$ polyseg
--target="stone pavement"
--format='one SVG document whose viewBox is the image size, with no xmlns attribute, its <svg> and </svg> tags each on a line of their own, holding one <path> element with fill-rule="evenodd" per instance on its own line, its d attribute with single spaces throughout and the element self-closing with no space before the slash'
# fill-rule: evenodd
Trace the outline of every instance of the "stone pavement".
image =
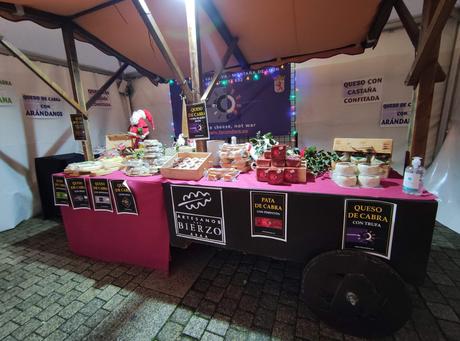
<svg viewBox="0 0 460 341">
<path fill-rule="evenodd" d="M 63 229 L 59 222 L 31 219 L 12 230 L 0 233 L 0 340 L 177 340 L 361 340 L 340 333 L 317 320 L 298 300 L 301 270 L 298 264 L 242 254 L 237 252 L 217 251 L 192 286 L 183 297 L 176 297 L 148 288 L 148 278 L 152 271 L 132 266 L 100 262 L 77 256 L 69 251 Z M 411 287 L 414 309 L 412 319 L 395 335 L 380 340 L 460 340 L 460 235 L 438 225 L 435 231 L 427 278 L 421 287 Z"/>
</svg>

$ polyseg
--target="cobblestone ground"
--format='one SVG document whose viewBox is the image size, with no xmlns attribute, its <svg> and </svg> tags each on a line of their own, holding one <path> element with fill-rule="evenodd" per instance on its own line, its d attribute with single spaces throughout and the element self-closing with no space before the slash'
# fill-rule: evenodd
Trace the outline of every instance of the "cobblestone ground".
<svg viewBox="0 0 460 341">
<path fill-rule="evenodd" d="M 99 262 L 74 255 L 69 251 L 62 226 L 58 222 L 31 219 L 12 230 L 0 233 L 0 340 L 181 340 L 361 340 L 340 333 L 317 321 L 298 299 L 301 269 L 297 264 L 225 251 L 216 252 L 189 291 L 181 299 L 146 288 L 143 284 L 151 271 L 137 267 Z M 380 340 L 460 340 L 460 235 L 438 225 L 435 231 L 427 278 L 423 286 L 411 288 L 414 307 L 412 319 L 396 335 Z"/>
</svg>

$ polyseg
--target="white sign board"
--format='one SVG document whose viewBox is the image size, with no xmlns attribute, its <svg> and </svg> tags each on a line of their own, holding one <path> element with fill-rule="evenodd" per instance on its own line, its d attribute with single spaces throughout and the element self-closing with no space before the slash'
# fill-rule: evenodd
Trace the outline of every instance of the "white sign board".
<svg viewBox="0 0 460 341">
<path fill-rule="evenodd" d="M 44 119 L 49 119 L 62 118 L 64 115 L 65 103 L 59 97 L 51 96 L 24 95 L 23 95 L 24 106 L 25 110 L 25 116 L 29 118 Z"/>
<path fill-rule="evenodd" d="M 0 79 L 0 106 L 8 106 L 15 105 L 16 103 L 16 95 L 11 81 L 2 79 Z"/>
<path fill-rule="evenodd" d="M 382 95 L 383 81 L 383 77 L 375 76 L 353 80 L 343 82 L 343 104 L 359 104 L 366 103 L 377 102 L 381 101 Z"/>
<path fill-rule="evenodd" d="M 396 103 L 383 103 L 381 112 L 380 125 L 382 127 L 404 127 L 409 125 L 411 114 L 411 102 L 398 102 Z"/>
<path fill-rule="evenodd" d="M 94 106 L 99 107 L 104 107 L 109 108 L 111 107 L 110 96 L 109 91 L 106 90 L 96 101 L 93 105 L 94 108 Z M 90 99 L 98 90 L 94 89 L 88 89 L 88 94 Z"/>
</svg>

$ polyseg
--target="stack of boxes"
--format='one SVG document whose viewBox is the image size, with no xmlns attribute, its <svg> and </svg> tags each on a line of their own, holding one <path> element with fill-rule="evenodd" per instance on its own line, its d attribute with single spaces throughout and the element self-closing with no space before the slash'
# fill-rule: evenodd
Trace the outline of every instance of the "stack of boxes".
<svg viewBox="0 0 460 341">
<path fill-rule="evenodd" d="M 305 166 L 303 166 L 299 156 L 287 156 L 287 145 L 280 145 L 272 146 L 271 150 L 265 151 L 262 158 L 257 159 L 257 169 L 256 167 L 257 180 L 263 182 L 267 182 L 274 185 L 278 185 L 286 183 L 306 183 L 306 178 L 307 170 Z"/>
</svg>

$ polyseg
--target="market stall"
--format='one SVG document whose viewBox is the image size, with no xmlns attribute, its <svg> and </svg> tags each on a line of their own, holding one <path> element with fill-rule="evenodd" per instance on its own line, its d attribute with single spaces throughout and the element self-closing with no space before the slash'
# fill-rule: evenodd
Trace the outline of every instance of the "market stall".
<svg viewBox="0 0 460 341">
<path fill-rule="evenodd" d="M 70 246 L 76 253 L 108 260 L 127 262 L 167 270 L 169 237 L 172 242 L 195 241 L 306 263 L 302 286 L 305 301 L 315 313 L 332 325 L 355 334 L 378 335 L 391 333 L 405 323 L 410 313 L 410 303 L 402 277 L 417 284 L 424 278 L 437 206 L 434 196 L 421 192 L 419 173 L 422 169 L 418 160 L 410 171 L 415 175 L 404 182 L 404 189 L 418 196 L 403 195 L 402 180 L 389 171 L 390 160 L 371 143 L 352 155 L 346 151 L 335 159 L 312 165 L 297 147 L 270 141 L 270 145 L 224 145 L 219 148 L 220 168 L 211 168 L 211 154 L 207 154 L 205 141 L 211 137 L 206 105 L 225 69 L 242 69 L 256 80 L 259 68 L 332 56 L 342 53 L 353 55 L 375 46 L 395 4 L 414 45 L 421 35 L 415 62 L 408 77 L 407 85 L 421 84 L 419 100 L 425 105 L 418 105 L 410 147 L 412 154 L 424 155 L 434 82 L 445 77 L 436 62 L 440 32 L 455 1 L 446 1 L 438 5 L 425 2 L 421 34 L 401 1 L 292 1 L 289 7 L 279 1 L 236 1 L 212 0 L 177 2 L 152 0 L 67 2 L 51 1 L 14 1 L 0 4 L 0 15 L 12 20 L 30 19 L 51 27 L 61 27 L 64 33 L 75 100 L 67 97 L 7 40 L 0 39 L 1 43 L 70 103 L 78 112 L 73 121 L 75 138 L 84 141 L 88 156 L 92 155 L 87 126 L 87 114 L 79 80 L 74 37 L 90 42 L 136 68 L 156 83 L 168 80 L 179 85 L 182 99 L 181 133 L 192 140 L 188 146 L 176 145 L 178 153 L 158 163 L 157 141 L 147 140 L 144 126 L 132 121 L 133 149 L 128 153 L 120 149 L 115 157 L 125 157 L 121 163 L 103 155 L 97 164 L 69 165 L 65 175 L 57 174 L 53 179 L 56 204 L 73 207 L 62 209 Z M 286 88 L 282 77 L 273 80 L 274 92 L 283 92 Z M 215 72 L 204 85 L 204 70 Z M 421 77 L 421 71 L 428 63 L 431 72 Z M 256 170 L 251 172 L 253 160 L 257 161 Z M 295 141 L 297 132 L 292 130 L 290 136 Z M 314 36 L 303 32 L 317 32 Z M 224 55 L 221 61 L 215 55 Z M 162 176 L 155 175 L 160 168 Z M 185 76 L 190 75 L 190 85 Z"/>
</svg>

